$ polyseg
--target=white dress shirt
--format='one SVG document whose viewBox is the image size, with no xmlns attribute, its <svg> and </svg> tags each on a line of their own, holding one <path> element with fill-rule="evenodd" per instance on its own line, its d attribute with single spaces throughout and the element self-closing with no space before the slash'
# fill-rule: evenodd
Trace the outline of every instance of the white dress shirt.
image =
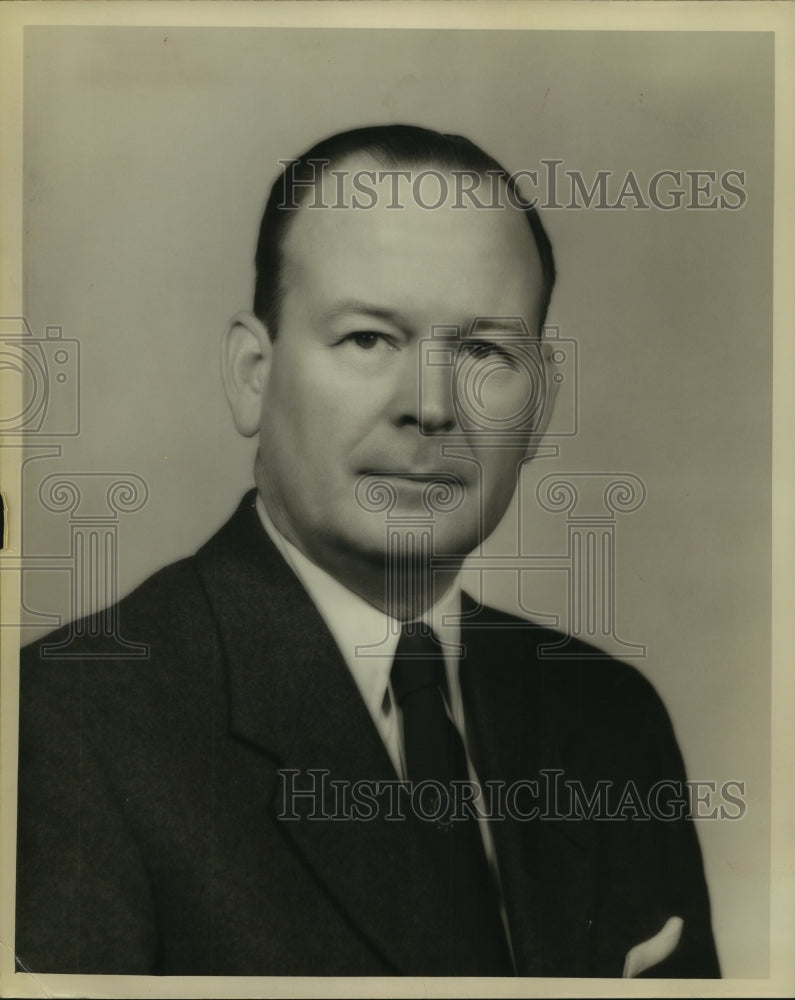
<svg viewBox="0 0 795 1000">
<path fill-rule="evenodd" d="M 401 622 L 382 612 L 345 587 L 301 552 L 277 530 L 258 494 L 256 503 L 258 514 L 267 533 L 305 588 L 329 629 L 353 677 L 398 776 L 403 780 L 407 777 L 402 742 L 400 711 L 391 689 L 390 673 L 401 631 Z M 450 699 L 448 712 L 464 743 L 470 780 L 479 784 L 468 750 L 463 704 L 458 673 L 460 641 L 460 576 L 448 591 L 421 619 L 432 628 L 443 648 Z M 488 863 L 497 886 L 503 922 L 510 947 L 510 939 L 495 848 L 488 822 L 481 817 L 479 827 Z"/>
</svg>

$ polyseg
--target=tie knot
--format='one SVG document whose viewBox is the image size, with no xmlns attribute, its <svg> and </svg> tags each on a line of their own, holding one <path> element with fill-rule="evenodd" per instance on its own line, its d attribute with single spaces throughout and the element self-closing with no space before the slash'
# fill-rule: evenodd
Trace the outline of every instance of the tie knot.
<svg viewBox="0 0 795 1000">
<path fill-rule="evenodd" d="M 443 652 L 434 632 L 425 623 L 409 623 L 403 625 L 390 674 L 392 688 L 399 705 L 403 706 L 405 699 L 416 692 L 436 686 L 446 695 L 447 689 Z"/>
</svg>

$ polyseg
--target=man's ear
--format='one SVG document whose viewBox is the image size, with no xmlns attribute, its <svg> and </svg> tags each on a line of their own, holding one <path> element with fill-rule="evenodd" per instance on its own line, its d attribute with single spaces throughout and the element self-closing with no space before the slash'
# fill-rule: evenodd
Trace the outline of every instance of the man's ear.
<svg viewBox="0 0 795 1000">
<path fill-rule="evenodd" d="M 559 387 L 558 368 L 553 358 L 556 344 L 546 340 L 540 340 L 539 349 L 544 382 L 542 389 L 543 397 L 543 407 L 533 431 L 533 437 L 528 448 L 526 459 L 534 458 L 542 439 L 548 428 L 552 415 Z"/>
<path fill-rule="evenodd" d="M 257 317 L 248 312 L 239 312 L 231 321 L 222 341 L 221 363 L 223 384 L 237 430 L 242 435 L 249 438 L 259 432 L 262 403 L 267 384 L 272 356 L 272 343 L 266 327 Z"/>
</svg>

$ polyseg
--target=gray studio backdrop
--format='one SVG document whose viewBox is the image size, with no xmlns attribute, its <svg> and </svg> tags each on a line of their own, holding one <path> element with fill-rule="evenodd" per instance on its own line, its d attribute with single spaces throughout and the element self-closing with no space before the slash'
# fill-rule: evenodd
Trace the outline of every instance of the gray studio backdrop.
<svg viewBox="0 0 795 1000">
<path fill-rule="evenodd" d="M 719 33 L 73 28 L 33 28 L 25 35 L 25 307 L 32 338 L 53 331 L 39 355 L 52 370 L 43 422 L 30 439 L 24 478 L 24 618 L 30 640 L 70 617 L 78 581 L 72 544 L 80 517 L 101 522 L 108 551 L 101 585 L 77 595 L 78 611 L 127 592 L 157 567 L 195 550 L 232 510 L 251 480 L 253 444 L 235 436 L 218 375 L 219 337 L 231 314 L 250 304 L 257 222 L 278 163 L 335 130 L 368 123 L 405 121 L 467 134 L 515 171 L 556 158 L 591 184 L 599 170 L 611 171 L 611 200 L 629 170 L 644 184 L 659 170 L 743 171 L 743 208 L 663 210 L 572 208 L 544 212 L 561 273 L 548 322 L 576 346 L 577 380 L 567 376 L 556 457 L 540 459 L 524 469 L 519 497 L 483 554 L 550 555 L 547 571 L 479 567 L 470 576 L 490 601 L 521 613 L 554 615 L 569 628 L 571 511 L 543 509 L 536 488 L 550 474 L 632 475 L 646 490 L 638 509 L 608 513 L 615 550 L 615 636 L 646 651 L 632 661 L 654 682 L 670 709 L 692 779 L 745 782 L 745 816 L 700 821 L 720 956 L 726 976 L 766 976 L 769 937 L 770 451 L 772 322 L 773 48 L 770 35 Z M 69 477 L 83 486 L 82 507 L 53 484 Z M 124 478 L 131 482 L 108 507 L 108 486 Z M 56 349 L 69 378 L 55 381 Z M 566 423 L 576 405 L 576 434 Z"/>
</svg>

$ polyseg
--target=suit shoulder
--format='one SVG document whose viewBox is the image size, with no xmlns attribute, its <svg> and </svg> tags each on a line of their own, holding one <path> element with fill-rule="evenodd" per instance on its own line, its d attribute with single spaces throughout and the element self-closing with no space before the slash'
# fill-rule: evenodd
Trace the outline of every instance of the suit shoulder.
<svg viewBox="0 0 795 1000">
<path fill-rule="evenodd" d="M 20 650 L 20 710 L 23 716 L 49 703 L 57 715 L 97 706 L 131 704 L 137 698 L 184 688 L 189 676 L 198 676 L 216 641 L 216 624 L 190 557 L 177 561 L 157 571 L 116 604 L 64 626 Z"/>
<path fill-rule="evenodd" d="M 601 698 L 619 703 L 628 702 L 661 705 L 660 697 L 654 685 L 640 669 L 606 652 L 597 645 L 564 633 L 548 629 L 540 629 L 533 643 L 533 654 L 551 675 L 557 675 L 560 684 L 570 684 L 575 678 L 579 690 L 595 698 Z"/>
<path fill-rule="evenodd" d="M 82 618 L 76 619 L 22 648 L 20 652 L 20 662 L 24 667 L 49 659 L 58 659 L 58 650 L 67 648 L 70 636 L 80 635 L 80 655 L 68 659 L 94 659 L 109 645 L 105 642 L 105 633 L 116 630 L 121 637 L 125 635 L 125 628 L 146 633 L 151 640 L 179 629 L 180 623 L 188 619 L 195 621 L 197 613 L 206 610 L 206 601 L 193 564 L 193 556 L 169 564 L 155 572 L 119 601 Z"/>
<path fill-rule="evenodd" d="M 543 691 L 543 701 L 549 706 L 559 706 L 562 712 L 581 714 L 587 710 L 591 716 L 602 719 L 620 719 L 624 728 L 634 719 L 668 725 L 667 711 L 654 684 L 636 667 L 611 655 L 597 645 L 572 635 L 505 612 L 490 608 L 482 609 L 490 627 L 481 634 L 492 638 L 495 654 L 516 665 L 524 684 L 534 698 Z"/>
</svg>

